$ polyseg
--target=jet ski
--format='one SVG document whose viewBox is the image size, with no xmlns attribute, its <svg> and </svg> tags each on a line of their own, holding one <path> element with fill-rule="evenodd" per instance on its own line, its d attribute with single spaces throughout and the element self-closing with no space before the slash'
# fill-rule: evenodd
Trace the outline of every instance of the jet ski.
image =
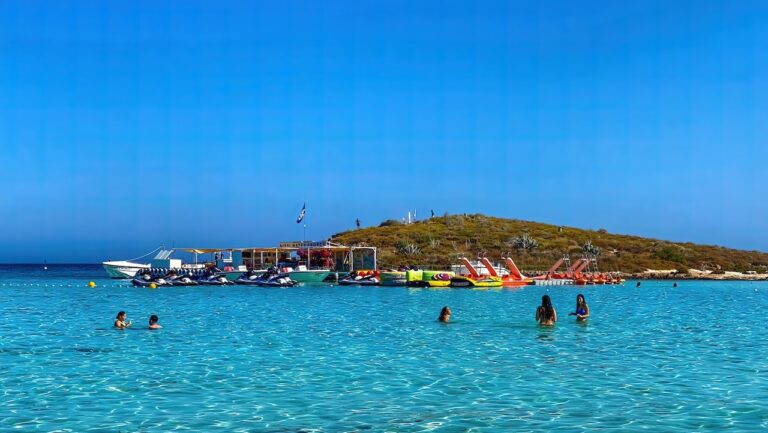
<svg viewBox="0 0 768 433">
<path fill-rule="evenodd" d="M 192 286 L 200 284 L 192 278 L 190 274 L 179 275 L 174 272 L 166 276 L 167 280 L 174 286 Z"/>
<path fill-rule="evenodd" d="M 299 283 L 291 279 L 288 273 L 281 273 L 275 268 L 271 268 L 257 277 L 255 272 L 250 271 L 242 275 L 235 281 L 239 284 L 264 286 L 273 287 L 290 287 L 298 285 Z"/>
<path fill-rule="evenodd" d="M 201 285 L 230 285 L 235 283 L 230 281 L 226 278 L 226 274 L 216 268 L 210 268 L 205 270 L 201 276 L 197 279 L 197 283 Z"/>
<path fill-rule="evenodd" d="M 339 280 L 338 285 L 363 285 L 367 286 L 374 285 L 380 285 L 380 277 L 378 271 L 356 271 L 351 273 L 345 277 Z"/>
<path fill-rule="evenodd" d="M 257 285 L 261 282 L 260 278 L 261 274 L 252 270 L 241 275 L 235 280 L 235 284 L 242 285 Z"/>
<path fill-rule="evenodd" d="M 173 284 L 171 282 L 162 277 L 153 278 L 149 269 L 139 273 L 132 279 L 133 286 L 138 287 L 148 287 L 153 284 L 157 286 L 169 286 Z"/>
<path fill-rule="evenodd" d="M 276 274 L 272 274 L 267 276 L 266 274 L 262 276 L 260 286 L 278 287 L 292 287 L 298 285 L 299 283 L 291 279 L 288 273 L 278 273 Z"/>
</svg>

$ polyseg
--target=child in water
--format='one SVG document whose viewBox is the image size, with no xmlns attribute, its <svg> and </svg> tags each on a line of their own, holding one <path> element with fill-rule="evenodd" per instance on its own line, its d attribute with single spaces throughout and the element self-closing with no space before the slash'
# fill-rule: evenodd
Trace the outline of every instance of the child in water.
<svg viewBox="0 0 768 433">
<path fill-rule="evenodd" d="M 119 312 L 116 317 L 116 319 L 114 323 L 114 327 L 118 329 L 124 329 L 129 327 L 133 324 L 130 321 L 126 322 L 126 313 L 123 311 L 119 311 Z"/>
<path fill-rule="evenodd" d="M 577 303 L 575 312 L 569 313 L 569 315 L 574 315 L 577 317 L 577 321 L 584 321 L 590 315 L 590 311 L 588 305 L 586 304 L 584 296 L 582 294 L 578 294 L 576 299 Z"/>
<path fill-rule="evenodd" d="M 157 315 L 151 315 L 149 319 L 149 327 L 147 327 L 151 330 L 157 329 L 161 329 L 163 327 L 158 324 L 159 319 Z"/>
<path fill-rule="evenodd" d="M 451 310 L 448 306 L 444 306 L 446 307 L 443 307 L 440 313 L 438 320 L 443 323 L 448 323 L 450 319 L 451 314 Z"/>
</svg>

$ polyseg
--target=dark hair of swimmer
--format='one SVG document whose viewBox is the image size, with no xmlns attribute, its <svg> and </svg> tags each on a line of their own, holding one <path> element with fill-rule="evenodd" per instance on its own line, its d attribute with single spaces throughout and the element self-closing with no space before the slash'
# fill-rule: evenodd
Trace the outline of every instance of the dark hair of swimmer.
<svg viewBox="0 0 768 433">
<path fill-rule="evenodd" d="M 159 319 L 157 315 L 151 315 L 149 319 L 149 324 L 151 325 L 157 323 Z"/>
<path fill-rule="evenodd" d="M 547 295 L 542 295 L 542 304 L 541 306 L 543 310 L 543 314 L 542 315 L 545 320 L 554 320 L 554 310 L 551 301 L 550 297 Z"/>
<path fill-rule="evenodd" d="M 448 306 L 444 306 L 446 307 L 443 307 L 440 313 L 438 320 L 442 322 L 448 322 L 449 318 L 450 318 L 451 312 L 450 308 Z"/>
<path fill-rule="evenodd" d="M 117 313 L 116 319 L 119 319 L 120 317 L 125 315 L 126 314 L 124 310 L 123 312 L 122 310 Z"/>
</svg>

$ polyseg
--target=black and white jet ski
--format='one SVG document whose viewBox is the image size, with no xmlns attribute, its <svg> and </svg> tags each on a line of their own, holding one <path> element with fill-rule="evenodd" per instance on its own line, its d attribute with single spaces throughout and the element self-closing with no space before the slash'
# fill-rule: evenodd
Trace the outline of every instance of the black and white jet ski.
<svg viewBox="0 0 768 433">
<path fill-rule="evenodd" d="M 380 279 L 378 271 L 356 271 L 352 272 L 345 277 L 339 280 L 338 283 L 340 285 L 359 285 L 363 286 L 380 285 Z"/>
<path fill-rule="evenodd" d="M 276 274 L 272 274 L 268 276 L 266 274 L 262 276 L 261 286 L 278 287 L 292 287 L 300 284 L 290 278 L 289 274 L 285 273 L 278 273 Z"/>
<path fill-rule="evenodd" d="M 259 275 L 257 272 L 251 271 L 242 274 L 236 281 L 237 284 L 276 287 L 291 287 L 297 285 L 299 283 L 291 279 L 287 273 L 279 273 L 276 269 L 272 268 L 267 271 Z"/>
<path fill-rule="evenodd" d="M 201 276 L 196 280 L 198 284 L 203 285 L 230 285 L 235 284 L 226 278 L 226 274 L 216 268 L 210 268 L 205 270 Z"/>
<path fill-rule="evenodd" d="M 242 285 L 258 285 L 261 281 L 260 276 L 261 278 L 262 273 L 251 270 L 251 271 L 246 272 L 241 275 L 235 280 L 235 284 Z"/>
<path fill-rule="evenodd" d="M 192 286 L 200 284 L 192 278 L 189 274 L 178 275 L 174 270 L 165 276 L 165 279 L 175 286 Z"/>
<path fill-rule="evenodd" d="M 132 280 L 133 286 L 140 287 L 148 287 L 153 284 L 157 286 L 169 286 L 173 284 L 171 282 L 162 277 L 153 278 L 149 270 L 145 270 L 139 272 Z"/>
</svg>

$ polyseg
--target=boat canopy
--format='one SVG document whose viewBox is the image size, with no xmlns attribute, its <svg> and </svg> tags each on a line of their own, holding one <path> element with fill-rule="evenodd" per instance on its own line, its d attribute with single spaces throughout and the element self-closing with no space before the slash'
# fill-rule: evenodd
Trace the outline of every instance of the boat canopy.
<svg viewBox="0 0 768 433">
<path fill-rule="evenodd" d="M 291 252 L 310 249 L 319 249 L 348 252 L 355 250 L 376 250 L 376 247 L 366 246 L 349 246 L 337 244 L 330 242 L 325 243 L 315 242 L 283 242 L 277 247 L 240 247 L 218 248 L 175 248 L 189 253 L 203 254 L 220 252 L 225 251 L 234 251 L 263 253 L 286 252 Z"/>
<path fill-rule="evenodd" d="M 218 248 L 214 249 L 209 248 L 201 249 L 190 249 L 184 248 L 186 249 L 182 249 L 183 251 L 194 254 L 199 254 L 212 253 L 219 252 L 225 250 L 229 250 L 227 249 L 222 249 Z"/>
<path fill-rule="evenodd" d="M 247 247 L 225 248 L 175 248 L 178 250 L 193 254 L 211 254 L 227 252 L 235 262 L 244 264 L 248 269 L 260 269 L 271 266 L 290 258 L 294 253 L 300 257 L 306 260 L 308 256 L 307 252 L 322 250 L 326 252 L 323 256 L 325 260 L 323 266 L 339 271 L 350 271 L 356 269 L 376 269 L 376 247 L 368 246 L 348 246 L 327 241 L 321 242 L 303 241 L 301 242 L 281 242 L 278 247 Z"/>
</svg>

